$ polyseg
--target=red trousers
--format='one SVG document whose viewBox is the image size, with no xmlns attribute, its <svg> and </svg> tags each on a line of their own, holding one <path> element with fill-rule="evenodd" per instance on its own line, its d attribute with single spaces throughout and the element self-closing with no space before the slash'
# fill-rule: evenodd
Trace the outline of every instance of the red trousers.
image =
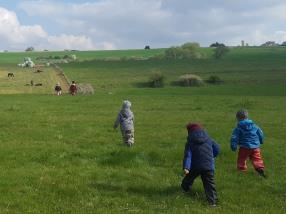
<svg viewBox="0 0 286 214">
<path fill-rule="evenodd" d="M 246 171 L 247 169 L 246 160 L 249 158 L 251 161 L 255 169 L 264 169 L 264 165 L 260 151 L 260 149 L 258 148 L 254 149 L 240 148 L 238 153 L 237 166 L 238 170 L 242 171 Z"/>
</svg>

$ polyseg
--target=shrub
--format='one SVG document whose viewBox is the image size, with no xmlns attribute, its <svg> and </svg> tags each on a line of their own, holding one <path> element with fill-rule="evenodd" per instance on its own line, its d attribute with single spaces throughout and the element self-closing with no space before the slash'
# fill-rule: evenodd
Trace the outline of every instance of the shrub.
<svg viewBox="0 0 286 214">
<path fill-rule="evenodd" d="M 214 56 L 217 60 L 218 59 L 222 58 L 223 56 L 227 54 L 230 50 L 228 47 L 220 46 L 219 45 L 216 49 L 215 47 Z"/>
<path fill-rule="evenodd" d="M 82 84 L 78 84 L 78 94 L 88 95 L 90 94 L 94 94 L 94 89 L 92 85 L 88 83 L 85 84 L 81 83 Z"/>
<path fill-rule="evenodd" d="M 63 58 L 64 59 L 70 59 L 72 58 L 68 55 L 64 55 Z"/>
<path fill-rule="evenodd" d="M 179 47 L 174 47 L 168 48 L 165 52 L 165 58 L 170 59 L 198 59 L 203 58 L 203 54 L 200 51 L 200 45 L 197 43 L 186 43 Z"/>
<path fill-rule="evenodd" d="M 164 80 L 165 78 L 161 71 L 152 71 L 152 73 L 150 77 L 150 86 L 153 87 L 163 87 L 164 85 Z"/>
<path fill-rule="evenodd" d="M 179 81 L 180 85 L 189 87 L 192 86 L 202 86 L 204 83 L 201 77 L 196 75 L 190 74 L 187 74 L 183 75 L 179 77 Z"/>
<path fill-rule="evenodd" d="M 213 84 L 219 84 L 223 82 L 221 78 L 219 76 L 213 75 L 212 76 L 211 75 L 207 81 L 208 83 Z"/>
</svg>

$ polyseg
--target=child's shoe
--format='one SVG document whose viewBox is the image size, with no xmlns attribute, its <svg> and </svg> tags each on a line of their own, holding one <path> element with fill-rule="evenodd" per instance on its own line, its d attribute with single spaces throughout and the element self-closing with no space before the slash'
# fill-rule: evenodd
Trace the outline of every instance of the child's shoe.
<svg viewBox="0 0 286 214">
<path fill-rule="evenodd" d="M 267 176 L 265 174 L 264 170 L 260 168 L 261 169 L 256 169 L 256 170 L 260 176 L 265 177 L 263 178 L 267 178 Z"/>
</svg>

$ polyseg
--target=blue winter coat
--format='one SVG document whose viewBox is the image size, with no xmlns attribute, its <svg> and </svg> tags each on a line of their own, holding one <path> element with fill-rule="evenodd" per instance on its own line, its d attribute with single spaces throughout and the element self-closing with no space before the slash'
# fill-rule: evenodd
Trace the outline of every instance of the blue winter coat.
<svg viewBox="0 0 286 214">
<path fill-rule="evenodd" d="M 212 140 L 204 130 L 197 130 L 189 134 L 185 148 L 183 164 L 183 169 L 194 170 L 214 170 L 215 163 L 214 162 L 214 158 L 218 155 L 219 151 L 219 145 Z"/>
<path fill-rule="evenodd" d="M 234 151 L 236 150 L 238 145 L 243 148 L 255 149 L 260 147 L 260 144 L 263 144 L 263 140 L 264 136 L 262 131 L 252 120 L 246 119 L 238 122 L 237 126 L 233 131 L 230 142 L 231 150 Z"/>
</svg>

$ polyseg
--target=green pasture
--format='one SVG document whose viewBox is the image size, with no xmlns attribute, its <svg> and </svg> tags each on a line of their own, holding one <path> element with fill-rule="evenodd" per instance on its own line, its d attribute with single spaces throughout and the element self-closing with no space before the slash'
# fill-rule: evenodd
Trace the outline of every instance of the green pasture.
<svg viewBox="0 0 286 214">
<path fill-rule="evenodd" d="M 39 74 L 17 68 L 16 64 L 24 58 L 27 53 L 0 53 L 0 107 L 1 111 L 0 154 L 0 213 L 39 213 L 43 214 L 60 213 L 188 213 L 286 213 L 286 175 L 285 158 L 286 78 L 286 49 L 247 48 L 243 49 L 233 48 L 225 58 L 218 60 L 211 59 L 212 49 L 204 49 L 208 57 L 200 60 L 182 60 L 176 61 L 159 59 L 131 60 L 125 59 L 135 54 L 145 56 L 146 50 L 83 52 L 75 52 L 80 61 L 60 65 L 69 79 L 81 83 L 91 83 L 95 89 L 95 94 L 87 96 L 52 96 L 52 90 L 57 77 L 52 68 Z M 201 122 L 210 134 L 221 146 L 221 152 L 216 161 L 216 181 L 219 199 L 219 207 L 211 208 L 206 204 L 201 180 L 197 179 L 191 193 L 183 194 L 179 187 L 182 177 L 182 158 L 186 135 L 185 124 L 190 121 Z M 241 107 L 247 108 L 252 119 L 256 121 L 264 131 L 266 136 L 262 151 L 268 179 L 259 178 L 248 162 L 249 169 L 247 173 L 241 174 L 236 171 L 236 153 L 230 151 L 229 140 L 232 129 L 236 126 L 235 113 Z M 113 123 L 124 99 L 130 99 L 135 117 L 135 147 L 129 148 L 122 145 L 119 131 L 112 130 Z M 185 88 L 174 84 L 179 76 L 188 73 L 198 74 L 205 80 L 211 75 L 217 75 L 224 80 L 224 84 Z M 159 70 L 166 76 L 165 88 L 150 88 L 146 85 L 152 70 Z M 45 81 L 51 85 L 41 91 L 22 84 L 35 77 L 40 77 L 39 81 Z M 15 70 L 15 79 L 8 79 L 5 72 Z M 104 60 L 105 57 L 118 57 L 119 54 L 124 60 Z M 151 50 L 149 57 L 161 53 L 164 50 Z M 36 53 L 30 53 L 34 58 L 40 54 L 50 54 L 50 52 Z M 55 53 L 64 56 L 64 52 Z"/>
</svg>

